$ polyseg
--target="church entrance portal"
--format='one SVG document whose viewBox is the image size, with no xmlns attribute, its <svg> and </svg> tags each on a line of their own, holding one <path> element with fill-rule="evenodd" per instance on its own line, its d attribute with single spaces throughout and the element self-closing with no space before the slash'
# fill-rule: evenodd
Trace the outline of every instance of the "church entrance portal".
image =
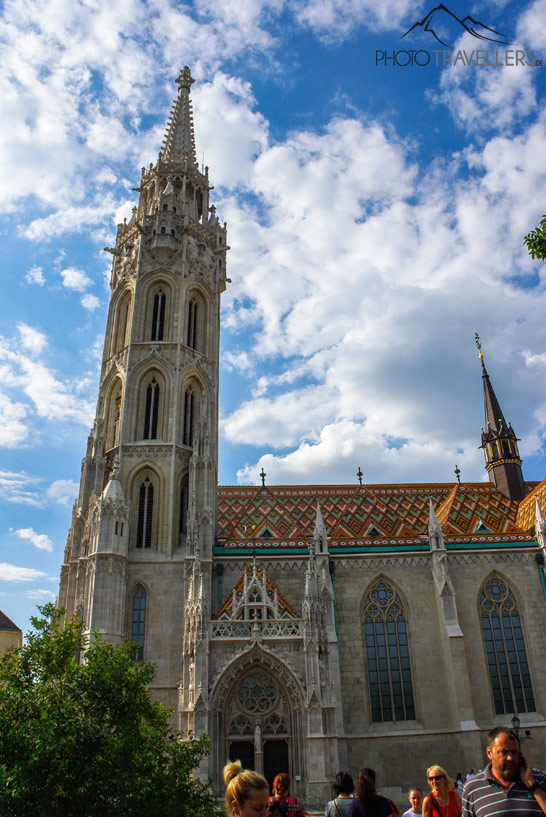
<svg viewBox="0 0 546 817">
<path fill-rule="evenodd" d="M 282 740 L 265 740 L 264 745 L 264 775 L 267 780 L 271 791 L 274 778 L 278 774 L 282 772 L 289 773 L 289 753 L 287 739 Z"/>
</svg>

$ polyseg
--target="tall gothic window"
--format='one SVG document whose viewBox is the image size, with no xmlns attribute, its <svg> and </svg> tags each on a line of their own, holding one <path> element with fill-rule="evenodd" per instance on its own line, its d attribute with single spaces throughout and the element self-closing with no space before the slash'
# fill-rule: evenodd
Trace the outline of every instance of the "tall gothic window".
<svg viewBox="0 0 546 817">
<path fill-rule="evenodd" d="M 143 655 L 145 628 L 146 606 L 146 593 L 142 587 L 138 587 L 133 596 L 132 626 L 131 637 L 132 642 L 135 646 L 134 656 L 135 660 L 143 660 Z"/>
<path fill-rule="evenodd" d="M 117 446 L 119 441 L 119 434 L 121 411 L 121 388 L 117 394 L 115 399 L 115 403 L 114 420 L 112 432 L 112 443 L 113 447 Z"/>
<path fill-rule="evenodd" d="M 189 300 L 188 309 L 187 338 L 187 344 L 190 348 L 197 349 L 197 336 L 199 304 L 197 298 L 193 297 Z"/>
<path fill-rule="evenodd" d="M 495 713 L 503 715 L 509 713 L 536 711 L 525 647 L 519 607 L 510 588 L 497 576 L 492 576 L 484 586 L 480 595 L 480 615 L 495 709 Z"/>
<path fill-rule="evenodd" d="M 195 401 L 196 397 L 193 389 L 191 386 L 186 389 L 184 396 L 183 423 L 183 445 L 192 446 L 193 442 L 193 436 L 195 417 Z"/>
<path fill-rule="evenodd" d="M 112 355 L 125 347 L 129 341 L 131 298 L 131 296 L 128 292 L 122 299 L 118 307 L 116 316 L 113 341 L 112 350 Z"/>
<path fill-rule="evenodd" d="M 154 488 L 148 477 L 139 486 L 136 548 L 150 548 L 152 539 L 152 528 L 154 497 Z"/>
<path fill-rule="evenodd" d="M 364 625 L 372 719 L 375 722 L 403 720 L 413 720 L 415 716 L 407 633 L 406 619 L 402 603 L 394 589 L 383 580 L 379 580 L 372 588 L 366 598 L 364 606 Z"/>
<path fill-rule="evenodd" d="M 164 337 L 164 325 L 165 319 L 166 297 L 165 293 L 161 290 L 160 290 L 154 295 L 152 315 L 151 340 L 154 341 L 162 341 Z"/>
<path fill-rule="evenodd" d="M 160 387 L 154 377 L 147 387 L 145 404 L 144 419 L 143 439 L 157 439 L 158 417 Z"/>
<path fill-rule="evenodd" d="M 189 498 L 188 483 L 188 478 L 187 476 L 182 480 L 180 494 L 179 521 L 179 534 L 186 534 L 187 530 L 188 502 Z"/>
</svg>

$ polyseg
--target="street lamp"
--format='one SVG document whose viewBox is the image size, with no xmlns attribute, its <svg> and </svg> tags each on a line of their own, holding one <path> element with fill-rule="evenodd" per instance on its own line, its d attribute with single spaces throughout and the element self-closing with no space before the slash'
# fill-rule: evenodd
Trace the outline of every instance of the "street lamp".
<svg viewBox="0 0 546 817">
<path fill-rule="evenodd" d="M 512 729 L 515 733 L 517 738 L 519 739 L 520 720 L 516 713 L 512 716 L 511 723 Z"/>
</svg>

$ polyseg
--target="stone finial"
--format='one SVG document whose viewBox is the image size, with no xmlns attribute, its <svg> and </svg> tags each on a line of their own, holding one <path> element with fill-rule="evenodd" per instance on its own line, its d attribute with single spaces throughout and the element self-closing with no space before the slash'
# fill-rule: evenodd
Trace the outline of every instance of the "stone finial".
<svg viewBox="0 0 546 817">
<path fill-rule="evenodd" d="M 176 82 L 179 87 L 180 88 L 184 87 L 190 89 L 195 80 L 192 78 L 190 69 L 186 64 L 181 70 Z"/>
</svg>

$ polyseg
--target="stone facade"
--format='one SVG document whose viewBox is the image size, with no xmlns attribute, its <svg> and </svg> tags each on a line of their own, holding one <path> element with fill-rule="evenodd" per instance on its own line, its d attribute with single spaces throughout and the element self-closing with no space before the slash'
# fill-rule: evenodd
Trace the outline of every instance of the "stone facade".
<svg viewBox="0 0 546 817">
<path fill-rule="evenodd" d="M 209 174 L 197 165 L 190 99 L 191 75 L 184 67 L 158 163 L 142 170 L 138 203 L 129 222 L 119 225 L 113 255 L 111 294 L 95 423 L 89 438 L 61 572 L 59 605 L 81 616 L 89 633 L 98 628 L 112 644 L 128 636 L 135 644 L 135 656 L 157 664 L 152 693 L 174 710 L 173 726 L 212 737 L 212 753 L 200 769 L 221 790 L 221 769 L 230 755 L 272 777 L 277 771 L 290 771 L 294 792 L 312 806 L 330 797 L 330 782 L 338 769 L 376 768 L 381 787 L 402 801 L 402 791 L 413 783 L 424 784 L 424 769 L 434 761 L 453 772 L 481 765 L 486 731 L 497 723 L 509 723 L 514 709 L 534 737 L 527 754 L 537 762 L 546 747 L 546 663 L 544 555 L 546 483 L 523 484 L 515 433 L 503 425 L 489 428 L 484 443 L 491 483 L 443 485 L 265 486 L 251 488 L 217 487 L 219 322 L 220 296 L 226 286 L 227 233 L 209 202 Z M 486 406 L 497 407 L 485 367 Z M 504 437 L 512 448 L 503 455 Z M 510 495 L 511 485 L 525 497 Z"/>
</svg>

